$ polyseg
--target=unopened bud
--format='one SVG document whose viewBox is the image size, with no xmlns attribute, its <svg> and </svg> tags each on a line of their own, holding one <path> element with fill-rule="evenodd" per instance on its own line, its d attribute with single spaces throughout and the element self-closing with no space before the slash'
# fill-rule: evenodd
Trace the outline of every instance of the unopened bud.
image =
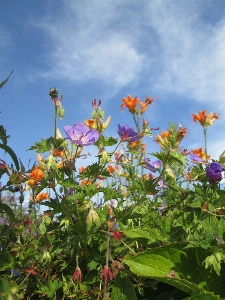
<svg viewBox="0 0 225 300">
<path fill-rule="evenodd" d="M 52 99 L 56 99 L 58 96 L 58 89 L 54 87 L 55 88 L 50 88 L 49 94 Z"/>
<path fill-rule="evenodd" d="M 57 109 L 57 115 L 59 116 L 60 120 L 62 120 L 64 116 L 64 108 L 61 106 L 60 105 Z"/>
</svg>

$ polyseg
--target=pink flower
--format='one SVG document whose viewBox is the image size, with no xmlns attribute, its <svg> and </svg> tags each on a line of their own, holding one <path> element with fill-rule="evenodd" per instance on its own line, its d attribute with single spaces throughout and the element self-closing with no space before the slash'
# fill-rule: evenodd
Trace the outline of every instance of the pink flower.
<svg viewBox="0 0 225 300">
<path fill-rule="evenodd" d="M 105 285 L 108 281 L 109 280 L 111 281 L 113 279 L 113 275 L 110 269 L 110 268 L 105 266 L 105 267 L 101 272 L 100 276 L 101 278 L 104 282 Z"/>
<path fill-rule="evenodd" d="M 82 275 L 81 271 L 79 267 L 77 267 L 74 273 L 72 278 L 74 282 L 75 281 L 80 281 L 81 283 L 82 279 Z"/>
<path fill-rule="evenodd" d="M 117 241 L 121 240 L 122 236 L 123 236 L 123 232 L 120 231 L 116 231 L 112 233 L 112 237 Z"/>
</svg>

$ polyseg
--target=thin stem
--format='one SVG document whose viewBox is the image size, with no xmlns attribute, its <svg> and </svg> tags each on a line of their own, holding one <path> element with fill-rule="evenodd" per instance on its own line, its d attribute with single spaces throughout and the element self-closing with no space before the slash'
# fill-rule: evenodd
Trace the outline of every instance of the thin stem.
<svg viewBox="0 0 225 300">
<path fill-rule="evenodd" d="M 205 148 L 206 158 L 206 162 L 208 162 L 207 147 L 207 127 L 203 127 L 204 132 L 204 136 Z"/>
<path fill-rule="evenodd" d="M 57 108 L 55 100 L 54 103 L 54 144 L 56 140 L 56 127 L 57 113 Z"/>
</svg>

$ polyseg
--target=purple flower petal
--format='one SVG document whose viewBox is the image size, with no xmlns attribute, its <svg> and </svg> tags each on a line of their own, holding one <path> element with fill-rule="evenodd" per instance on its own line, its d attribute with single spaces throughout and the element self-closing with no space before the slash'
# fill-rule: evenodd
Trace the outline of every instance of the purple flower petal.
<svg viewBox="0 0 225 300">
<path fill-rule="evenodd" d="M 222 177 L 222 166 L 221 164 L 217 162 L 214 162 L 210 164 L 210 165 L 206 170 L 206 177 L 211 181 L 209 182 L 213 183 L 221 181 Z"/>
<path fill-rule="evenodd" d="M 136 132 L 130 127 L 128 125 L 124 125 L 122 126 L 118 124 L 118 131 L 117 131 L 120 137 L 123 142 L 134 142 L 139 140 L 140 139 L 140 135 Z"/>
<path fill-rule="evenodd" d="M 192 161 L 198 162 L 202 162 L 202 159 L 196 154 L 191 154 L 190 158 L 191 158 Z"/>
<path fill-rule="evenodd" d="M 99 138 L 100 135 L 99 134 L 97 130 L 93 129 L 89 129 L 87 126 L 80 123 L 78 123 L 73 126 L 74 127 L 68 126 L 64 126 L 64 130 L 67 136 L 71 142 L 81 146 L 86 146 L 94 144 Z"/>
</svg>

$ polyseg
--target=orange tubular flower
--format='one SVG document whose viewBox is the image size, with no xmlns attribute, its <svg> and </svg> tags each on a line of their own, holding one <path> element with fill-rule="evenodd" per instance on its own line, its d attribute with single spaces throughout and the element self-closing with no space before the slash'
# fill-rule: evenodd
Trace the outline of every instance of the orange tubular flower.
<svg viewBox="0 0 225 300">
<path fill-rule="evenodd" d="M 42 200 L 47 200 L 49 198 L 48 193 L 44 192 L 41 193 L 36 196 L 36 200 L 38 203 L 44 201 Z"/>
<path fill-rule="evenodd" d="M 199 111 L 198 115 L 196 114 L 192 114 L 193 120 L 193 122 L 197 122 L 198 121 L 203 127 L 207 127 L 211 126 L 214 122 L 215 120 L 219 118 L 219 115 L 217 113 L 213 113 L 211 112 L 210 114 L 206 114 L 206 110 L 202 110 L 204 111 Z"/>
<path fill-rule="evenodd" d="M 134 114 L 136 110 L 136 106 L 139 102 L 140 104 L 140 99 L 136 97 L 134 98 L 130 97 L 132 96 L 130 95 L 129 94 L 127 98 L 122 98 L 122 101 L 125 102 L 121 105 L 120 110 L 121 108 L 121 111 L 124 106 L 128 108 L 131 113 Z"/>
<path fill-rule="evenodd" d="M 185 128 L 183 128 L 180 124 L 179 126 L 179 133 L 177 137 L 177 142 L 180 143 L 180 142 L 184 137 L 185 136 L 187 135 L 187 131 L 189 131 Z"/>
<path fill-rule="evenodd" d="M 157 99 L 155 98 L 150 98 L 150 96 L 147 96 L 145 101 L 144 103 L 140 101 L 139 103 L 141 107 L 141 114 L 143 114 L 146 110 L 149 105 L 155 100 Z"/>
</svg>

